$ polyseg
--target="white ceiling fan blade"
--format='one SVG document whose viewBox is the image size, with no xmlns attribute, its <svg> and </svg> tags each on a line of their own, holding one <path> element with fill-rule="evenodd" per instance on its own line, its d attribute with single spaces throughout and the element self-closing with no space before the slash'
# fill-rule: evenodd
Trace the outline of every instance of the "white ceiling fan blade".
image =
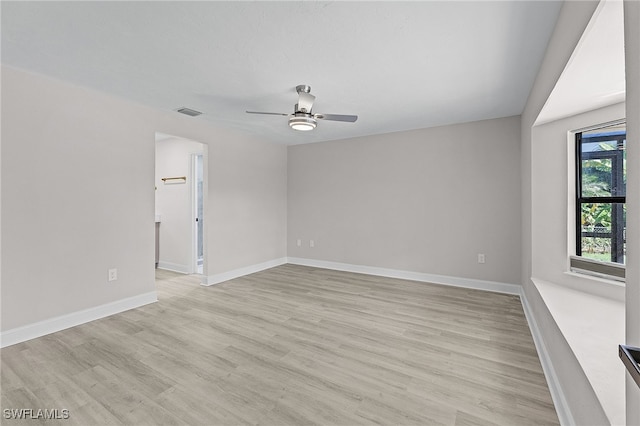
<svg viewBox="0 0 640 426">
<path fill-rule="evenodd" d="M 283 113 L 265 112 L 250 111 L 246 111 L 246 113 L 253 114 L 273 115 L 285 116 L 289 116 L 290 114 Z"/>
<path fill-rule="evenodd" d="M 334 121 L 353 122 L 354 122 L 358 119 L 358 115 L 350 115 L 328 114 L 314 114 L 314 118 L 318 119 Z"/>
</svg>

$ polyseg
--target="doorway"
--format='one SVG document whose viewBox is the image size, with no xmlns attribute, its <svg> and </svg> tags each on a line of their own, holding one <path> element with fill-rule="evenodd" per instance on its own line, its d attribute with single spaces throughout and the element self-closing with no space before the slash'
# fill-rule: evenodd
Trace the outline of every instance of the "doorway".
<svg viewBox="0 0 640 426">
<path fill-rule="evenodd" d="M 158 255 L 157 268 L 187 274 L 204 274 L 206 270 L 206 244 L 204 240 L 206 233 L 205 215 L 206 211 L 206 181 L 207 145 L 195 141 L 171 135 L 156 133 L 155 187 L 156 225 L 158 229 Z"/>
</svg>

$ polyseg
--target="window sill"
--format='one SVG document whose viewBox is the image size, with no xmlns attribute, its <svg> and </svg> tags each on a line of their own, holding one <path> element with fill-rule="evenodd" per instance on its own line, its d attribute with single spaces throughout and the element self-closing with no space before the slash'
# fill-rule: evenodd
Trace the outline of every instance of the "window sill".
<svg viewBox="0 0 640 426">
<path fill-rule="evenodd" d="M 604 296 L 587 293 L 581 289 L 571 288 L 561 284 L 554 283 L 531 277 L 533 282 L 558 328 L 574 354 L 611 424 L 624 424 L 625 413 L 624 388 L 626 370 L 621 365 L 616 348 L 624 338 L 625 306 L 623 301 L 616 301 Z M 623 284 L 615 281 L 603 280 L 581 274 L 567 272 L 564 274 L 579 278 L 583 285 L 585 279 L 601 281 L 613 288 L 619 289 Z M 602 283 L 598 282 L 593 285 L 603 288 Z M 557 365 L 562 365 L 563 360 L 559 360 Z M 570 386 L 563 391 L 570 392 Z"/>
<path fill-rule="evenodd" d="M 620 284 L 624 287 L 626 273 L 626 269 L 625 265 L 610 262 L 598 261 L 580 256 L 570 255 L 569 258 L 569 272 L 577 274 L 582 277 L 586 277 L 598 280 Z"/>
</svg>

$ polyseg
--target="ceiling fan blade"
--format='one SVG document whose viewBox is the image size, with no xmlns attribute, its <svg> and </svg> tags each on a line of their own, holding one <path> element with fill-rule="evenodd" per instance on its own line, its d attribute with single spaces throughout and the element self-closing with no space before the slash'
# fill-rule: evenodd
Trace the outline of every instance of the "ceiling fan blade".
<svg viewBox="0 0 640 426">
<path fill-rule="evenodd" d="M 349 115 L 329 114 L 314 114 L 315 119 L 320 119 L 333 121 L 354 122 L 358 119 L 358 115 Z"/>
<path fill-rule="evenodd" d="M 303 91 L 302 90 L 299 94 L 298 107 L 298 111 L 309 113 L 311 112 L 312 108 L 315 98 L 315 96 L 310 94 Z"/>
<path fill-rule="evenodd" d="M 250 111 L 246 111 L 246 113 L 253 114 L 273 115 L 285 116 L 289 116 L 290 114 L 283 113 L 265 112 Z"/>
</svg>

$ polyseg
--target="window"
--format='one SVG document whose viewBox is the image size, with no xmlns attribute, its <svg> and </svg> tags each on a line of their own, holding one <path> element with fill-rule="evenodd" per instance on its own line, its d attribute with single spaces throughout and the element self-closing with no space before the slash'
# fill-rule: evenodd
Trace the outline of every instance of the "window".
<svg viewBox="0 0 640 426">
<path fill-rule="evenodd" d="M 595 262 L 582 262 L 581 268 L 586 264 L 588 269 L 594 269 L 587 266 L 604 262 L 624 265 L 626 252 L 626 128 L 621 125 L 576 133 L 576 255 Z M 605 275 L 611 275 L 602 269 L 595 267 L 596 271 Z"/>
</svg>

